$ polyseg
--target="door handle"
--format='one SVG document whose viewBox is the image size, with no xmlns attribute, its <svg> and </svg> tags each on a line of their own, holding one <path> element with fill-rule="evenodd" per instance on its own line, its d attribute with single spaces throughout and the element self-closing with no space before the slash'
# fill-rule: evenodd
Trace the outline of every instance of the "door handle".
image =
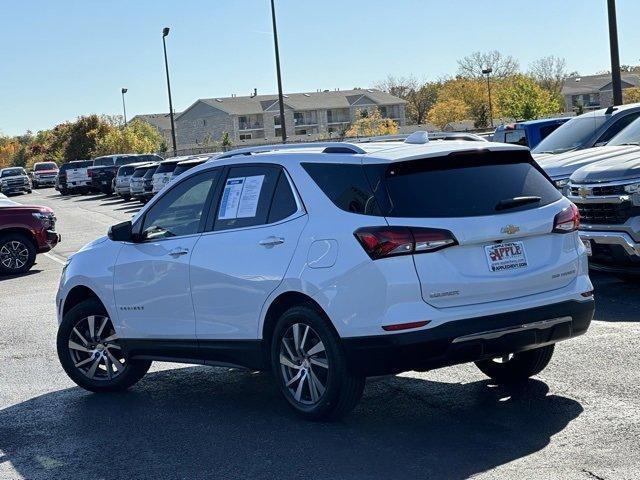
<svg viewBox="0 0 640 480">
<path fill-rule="evenodd" d="M 268 248 L 284 243 L 284 238 L 275 236 L 271 236 L 259 241 L 260 245 Z"/>
<path fill-rule="evenodd" d="M 169 255 L 175 258 L 176 258 L 180 256 L 185 255 L 189 253 L 189 250 L 185 248 L 178 247 L 168 252 L 168 256 Z"/>
</svg>

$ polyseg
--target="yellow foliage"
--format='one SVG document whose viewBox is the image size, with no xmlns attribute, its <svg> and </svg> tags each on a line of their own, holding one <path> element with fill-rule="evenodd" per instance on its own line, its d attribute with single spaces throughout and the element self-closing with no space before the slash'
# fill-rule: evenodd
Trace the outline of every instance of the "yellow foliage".
<svg viewBox="0 0 640 480">
<path fill-rule="evenodd" d="M 632 88 L 628 88 L 623 90 L 623 104 L 636 103 L 640 103 L 640 87 L 636 87 Z"/>
<path fill-rule="evenodd" d="M 469 117 L 469 113 L 467 105 L 461 99 L 450 98 L 445 100 L 440 100 L 432 107 L 427 116 L 427 120 L 431 123 L 441 128 L 445 127 L 450 123 L 464 120 Z"/>
<path fill-rule="evenodd" d="M 8 140 L 4 142 L 0 142 L 0 168 L 4 168 L 10 166 L 12 158 L 17 154 L 20 149 L 20 145 L 17 141 L 13 140 Z"/>
<path fill-rule="evenodd" d="M 102 137 L 98 136 L 94 153 L 96 156 L 120 153 L 151 153 L 159 151 L 162 141 L 162 137 L 156 129 L 147 123 L 135 120 L 128 124 L 123 128 L 112 128 Z"/>
<path fill-rule="evenodd" d="M 361 116 L 360 112 L 356 113 L 359 119 L 352 123 L 350 127 L 345 133 L 345 137 L 365 137 L 385 135 L 392 135 L 398 133 L 398 126 L 392 119 L 383 118 L 378 110 L 368 111 L 367 116 Z"/>
</svg>

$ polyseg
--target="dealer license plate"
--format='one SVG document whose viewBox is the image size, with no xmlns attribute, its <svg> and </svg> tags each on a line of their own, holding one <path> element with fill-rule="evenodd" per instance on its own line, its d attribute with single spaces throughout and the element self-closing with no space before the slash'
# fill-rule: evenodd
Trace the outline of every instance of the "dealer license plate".
<svg viewBox="0 0 640 480">
<path fill-rule="evenodd" d="M 485 251 L 490 271 L 495 272 L 507 271 L 526 268 L 528 265 L 523 242 L 506 242 L 492 245 L 485 246 Z"/>
</svg>

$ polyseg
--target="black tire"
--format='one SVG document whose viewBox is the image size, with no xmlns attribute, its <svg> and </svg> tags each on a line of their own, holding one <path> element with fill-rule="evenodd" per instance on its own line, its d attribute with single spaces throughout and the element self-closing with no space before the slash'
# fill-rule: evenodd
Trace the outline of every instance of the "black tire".
<svg viewBox="0 0 640 480">
<path fill-rule="evenodd" d="M 131 200 L 131 196 L 129 195 L 122 195 L 123 200 L 126 202 L 130 201 Z"/>
<path fill-rule="evenodd" d="M 541 372 L 549 363 L 552 357 L 555 344 L 546 346 L 513 354 L 506 362 L 500 363 L 494 359 L 483 360 L 475 363 L 478 368 L 487 376 L 499 383 L 512 383 L 524 381 L 529 378 Z"/>
<path fill-rule="evenodd" d="M 18 233 L 9 233 L 4 235 L 0 235 L 0 275 L 13 275 L 22 274 L 30 270 L 35 263 L 36 255 L 36 248 L 32 240 L 24 234 Z M 27 262 L 22 264 L 23 260 Z"/>
<path fill-rule="evenodd" d="M 312 420 L 338 419 L 351 411 L 361 398 L 366 378 L 352 374 L 348 369 L 345 355 L 339 338 L 326 319 L 314 309 L 307 306 L 295 306 L 286 311 L 277 322 L 271 340 L 271 362 L 272 370 L 282 394 L 295 412 L 307 419 Z M 306 382 L 306 387 L 303 384 L 302 393 L 306 389 L 306 393 L 311 396 L 311 383 L 317 384 L 308 379 L 314 376 L 317 380 L 321 375 L 325 382 L 323 386 L 324 390 L 312 404 L 305 404 L 301 395 L 301 401 L 296 400 L 295 395 L 286 385 L 285 371 L 297 371 L 281 365 L 280 360 L 281 349 L 285 348 L 282 343 L 284 337 L 293 329 L 295 324 L 311 327 L 314 336 L 319 337 L 313 346 L 321 342 L 325 349 L 321 352 L 322 362 L 329 366 L 325 370 L 307 359 L 305 369 L 305 376 L 295 385 Z M 321 390 L 315 387 L 317 395 Z M 310 352 L 315 348 L 311 347 L 306 352 Z M 303 362 L 302 355 L 298 362 Z M 313 372 L 307 375 L 307 371 Z"/>
<path fill-rule="evenodd" d="M 69 194 L 68 190 L 64 189 L 60 189 L 59 192 L 61 195 L 62 196 L 67 196 Z"/>
<path fill-rule="evenodd" d="M 121 348 L 108 350 L 123 359 L 125 364 L 119 363 L 123 371 L 114 367 L 112 361 L 109 375 L 101 362 L 97 370 L 100 377 L 91 378 L 83 368 L 89 368 L 100 353 L 96 354 L 93 344 L 96 337 L 91 338 L 83 327 L 83 322 L 90 317 L 103 318 L 108 318 L 107 312 L 101 303 L 97 299 L 91 298 L 83 301 L 69 310 L 64 316 L 57 335 L 57 350 L 59 359 L 66 373 L 78 386 L 93 392 L 111 392 L 124 390 L 134 385 L 145 375 L 151 365 L 152 361 L 129 360 Z M 71 341 L 84 347 L 83 342 L 74 331 L 74 327 L 82 334 L 82 338 L 91 345 L 88 352 L 79 351 L 70 347 Z M 88 362 L 82 368 L 76 367 L 76 360 L 73 355 L 85 355 Z M 111 330 L 106 331 L 105 335 L 114 333 L 112 325 L 109 323 L 106 328 Z M 103 345 L 107 344 L 107 340 L 99 340 L 98 344 Z M 112 340 L 109 345 L 117 344 L 117 340 Z"/>
</svg>

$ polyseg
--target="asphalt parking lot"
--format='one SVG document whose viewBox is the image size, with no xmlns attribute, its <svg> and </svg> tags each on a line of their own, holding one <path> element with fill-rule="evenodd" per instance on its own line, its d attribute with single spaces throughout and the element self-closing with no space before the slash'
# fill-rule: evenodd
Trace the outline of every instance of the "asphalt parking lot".
<svg viewBox="0 0 640 480">
<path fill-rule="evenodd" d="M 369 379 L 363 400 L 350 416 L 337 423 L 308 423 L 291 413 L 267 375 L 238 370 L 156 363 L 143 381 L 124 394 L 94 395 L 74 386 L 59 365 L 55 349 L 56 327 L 54 297 L 63 260 L 90 240 L 105 233 L 108 226 L 129 218 L 141 205 L 102 195 L 60 197 L 52 188 L 13 198 L 22 203 L 45 204 L 55 209 L 63 241 L 50 256 L 41 255 L 28 275 L 0 280 L 0 479 L 207 478 L 295 478 L 308 479 L 441 478 L 638 479 L 640 470 L 640 284 L 624 283 L 611 276 L 594 275 L 597 303 L 596 319 L 586 335 L 558 345 L 551 365 L 537 377 L 521 386 L 499 387 L 490 383 L 472 364 L 424 373 L 410 372 L 399 376 Z"/>
</svg>

